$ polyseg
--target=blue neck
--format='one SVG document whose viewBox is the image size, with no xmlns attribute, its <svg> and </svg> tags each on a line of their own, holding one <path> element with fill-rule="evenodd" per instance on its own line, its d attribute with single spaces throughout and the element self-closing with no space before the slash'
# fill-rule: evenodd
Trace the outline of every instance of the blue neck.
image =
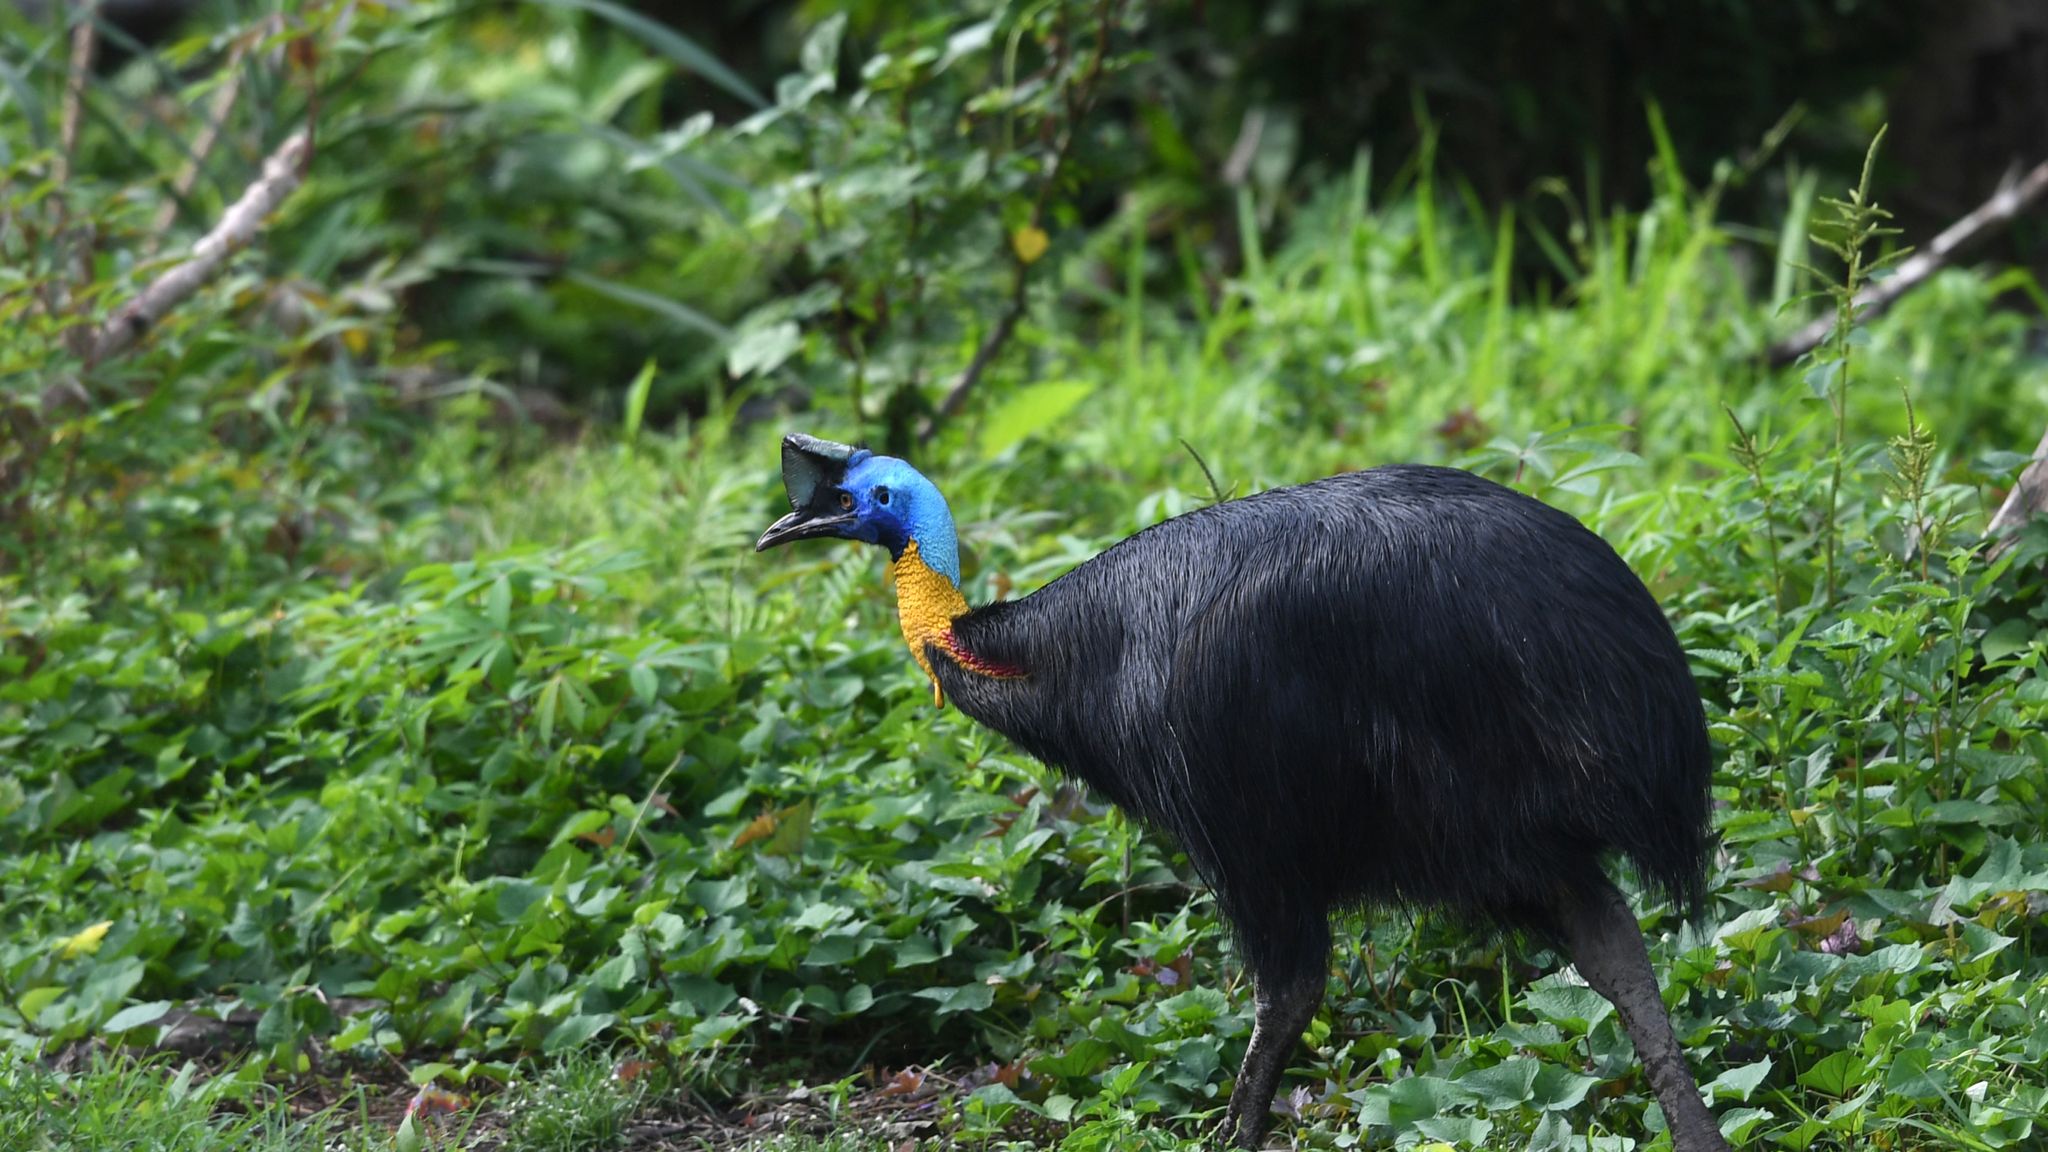
<svg viewBox="0 0 2048 1152">
<path fill-rule="evenodd" d="M 947 504 L 934 487 L 926 485 L 926 492 L 920 492 L 909 521 L 909 537 L 918 544 L 919 556 L 931 569 L 946 577 L 957 588 L 961 584 L 956 529 Z"/>
</svg>

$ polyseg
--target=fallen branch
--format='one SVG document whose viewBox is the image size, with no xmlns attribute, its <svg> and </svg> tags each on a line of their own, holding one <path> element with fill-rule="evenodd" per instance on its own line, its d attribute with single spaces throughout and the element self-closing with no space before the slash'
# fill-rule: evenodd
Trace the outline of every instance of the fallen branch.
<svg viewBox="0 0 2048 1152">
<path fill-rule="evenodd" d="M 2034 206 L 2048 191 L 2048 162 L 2042 163 L 2017 180 L 2008 179 L 1986 202 L 1939 234 L 1931 243 L 1898 265 L 1896 273 L 1858 293 L 1854 301 L 1860 317 L 1867 318 L 1881 314 L 1900 298 L 1949 264 L 1959 251 L 1986 234 L 2001 229 Z M 1835 323 L 1834 316 L 1823 316 L 1769 347 L 1768 356 L 1773 367 L 1787 365 L 1819 346 L 1827 338 Z"/>
<path fill-rule="evenodd" d="M 158 276 L 143 292 L 118 310 L 93 336 L 87 362 L 95 365 L 128 350 L 155 324 L 217 275 L 228 258 L 255 238 L 275 211 L 301 185 L 310 145 L 310 133 L 303 129 L 289 136 L 265 161 L 260 175 L 224 214 L 218 224 L 194 245 L 190 255 Z"/>
<path fill-rule="evenodd" d="M 1988 525 L 1986 536 L 2002 537 L 1990 550 L 1994 559 L 2012 546 L 2016 530 L 2031 519 L 2048 511 L 2048 432 L 2045 432 L 2030 461 Z"/>
</svg>

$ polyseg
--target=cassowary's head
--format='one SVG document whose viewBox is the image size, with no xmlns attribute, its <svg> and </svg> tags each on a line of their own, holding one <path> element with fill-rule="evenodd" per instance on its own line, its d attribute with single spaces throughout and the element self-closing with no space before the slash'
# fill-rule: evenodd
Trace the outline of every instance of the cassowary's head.
<svg viewBox="0 0 2048 1152">
<path fill-rule="evenodd" d="M 960 573 L 955 529 L 948 505 L 935 486 L 907 462 L 864 449 L 791 433 L 782 444 L 782 473 L 792 511 L 775 522 L 757 541 L 757 552 L 801 538 L 836 537 L 885 546 L 899 562 L 913 543 L 921 563 L 958 588 Z"/>
</svg>

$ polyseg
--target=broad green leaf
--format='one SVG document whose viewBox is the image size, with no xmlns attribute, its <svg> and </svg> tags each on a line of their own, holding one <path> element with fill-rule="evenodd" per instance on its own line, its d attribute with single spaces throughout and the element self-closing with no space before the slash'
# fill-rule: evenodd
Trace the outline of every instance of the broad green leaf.
<svg viewBox="0 0 2048 1152">
<path fill-rule="evenodd" d="M 935 1005 L 934 1014 L 941 1016 L 964 1011 L 981 1011 L 990 1008 L 993 1003 L 993 988 L 985 983 L 976 983 L 962 986 L 931 988 L 913 992 L 913 996 L 932 1001 Z"/>
<path fill-rule="evenodd" d="M 1194 1025 L 1208 1024 L 1228 1013 L 1228 1000 L 1220 990 L 1209 988 L 1194 988 L 1169 998 L 1161 1003 L 1161 1009 L 1182 1023 Z"/>
<path fill-rule="evenodd" d="M 800 50 L 799 64 L 805 73 L 831 75 L 836 69 L 842 38 L 848 17 L 844 11 L 834 13 L 818 23 L 805 39 Z"/>
<path fill-rule="evenodd" d="M 1373 1084 L 1345 1095 L 1360 1105 L 1359 1116 L 1365 1123 L 1390 1127 L 1398 1132 L 1413 1126 L 1417 1121 L 1450 1115 L 1466 1104 L 1466 1095 L 1448 1080 L 1428 1075 L 1414 1075 L 1386 1084 Z"/>
<path fill-rule="evenodd" d="M 1831 1096 L 1844 1097 L 1850 1095 L 1860 1083 L 1864 1070 L 1862 1058 L 1852 1051 L 1839 1051 L 1828 1055 L 1812 1065 L 1797 1078 L 1799 1083 Z"/>
<path fill-rule="evenodd" d="M 1529 988 L 1523 995 L 1523 1003 L 1541 1019 L 1582 1030 L 1589 1030 L 1614 1011 L 1611 1002 L 1590 987 L 1565 983 L 1551 977 Z"/>
<path fill-rule="evenodd" d="M 1748 1100 L 1751 1094 L 1768 1076 L 1775 1064 L 1769 1056 L 1761 1060 L 1722 1072 L 1711 1082 L 1704 1086 L 1710 1099 L 1716 1102 L 1723 1099 Z"/>
<path fill-rule="evenodd" d="M 1079 1079 L 1094 1075 L 1109 1064 L 1116 1052 L 1111 1046 L 1096 1038 L 1085 1036 L 1066 1045 L 1063 1050 L 1052 1052 L 1032 1060 L 1029 1066 L 1033 1074 L 1052 1079 Z"/>
<path fill-rule="evenodd" d="M 1515 1057 L 1493 1066 L 1465 1072 L 1454 1081 L 1455 1087 L 1470 1094 L 1477 1103 L 1488 1109 L 1511 1108 L 1530 1100 L 1537 1074 L 1542 1066 L 1539 1061 L 1523 1057 Z"/>
<path fill-rule="evenodd" d="M 653 669 L 641 664 L 635 664 L 629 668 L 628 675 L 629 683 L 637 701 L 643 705 L 651 705 L 657 700 L 659 689 L 658 678 Z"/>
<path fill-rule="evenodd" d="M 984 458 L 993 459 L 1028 439 L 1050 430 L 1093 392 L 1094 385 L 1081 381 L 1053 381 L 1026 386 L 999 401 L 984 419 L 979 444 L 980 453 Z"/>
<path fill-rule="evenodd" d="M 727 356 L 727 372 L 737 378 L 769 373 L 780 367 L 802 346 L 799 326 L 791 320 L 778 323 L 744 330 L 734 342 Z"/>
<path fill-rule="evenodd" d="M 1452 1152 L 1459 1148 L 1485 1148 L 1494 1126 L 1492 1121 L 1478 1117 L 1428 1117 L 1416 1121 L 1414 1127 L 1422 1136 L 1441 1143 L 1417 1146 L 1416 1152 L 1427 1152 L 1432 1148 Z"/>
<path fill-rule="evenodd" d="M 2031 621 L 2020 618 L 2004 620 L 1989 631 L 1984 637 L 1981 643 L 1984 658 L 1988 661 L 1998 661 L 2027 650 L 2039 636 L 2040 630 Z"/>
<path fill-rule="evenodd" d="M 1533 1089 L 1533 1104 L 1544 1111 L 1568 1111 L 1577 1107 L 1591 1089 L 1601 1082 L 1599 1077 L 1582 1075 L 1559 1065 L 1545 1063 L 1539 1070 Z"/>
<path fill-rule="evenodd" d="M 101 1031 L 105 1033 L 119 1033 L 153 1024 L 164 1016 L 172 1006 L 169 1001 L 157 1001 L 130 1006 L 117 1013 L 102 1026 Z"/>
<path fill-rule="evenodd" d="M 582 1046 L 612 1024 L 615 1018 L 611 1013 L 579 1014 L 568 1016 L 549 1031 L 542 1046 L 544 1053 L 553 1054 Z"/>
</svg>

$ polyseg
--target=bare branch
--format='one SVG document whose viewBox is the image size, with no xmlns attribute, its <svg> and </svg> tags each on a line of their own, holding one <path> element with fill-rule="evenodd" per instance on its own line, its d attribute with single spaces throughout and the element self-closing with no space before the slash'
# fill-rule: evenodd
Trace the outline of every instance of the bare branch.
<svg viewBox="0 0 2048 1152">
<path fill-rule="evenodd" d="M 70 307 L 72 279 L 81 290 L 91 279 L 91 238 L 75 234 L 70 217 L 67 194 L 83 116 L 83 94 L 89 81 L 97 47 L 97 0 L 88 0 L 80 5 L 73 25 L 60 122 L 59 147 L 53 163 L 54 182 L 58 191 L 51 201 L 53 224 L 51 234 L 56 273 L 42 291 L 44 307 L 53 316 L 65 312 Z M 67 340 L 76 351 L 80 338 L 67 332 Z"/>
<path fill-rule="evenodd" d="M 929 439 L 938 426 L 956 414 L 988 366 L 1011 336 L 1025 309 L 1028 280 L 1027 266 L 1020 261 L 1015 266 L 1009 301 L 995 326 L 984 338 L 967 367 L 953 386 L 944 396 L 932 420 L 924 427 L 922 439 Z"/>
<path fill-rule="evenodd" d="M 72 31 L 70 56 L 60 122 L 59 148 L 56 164 L 56 183 L 60 186 L 68 181 L 82 121 L 83 94 L 90 77 L 97 46 L 97 2 L 89 2 L 82 6 Z"/>
<path fill-rule="evenodd" d="M 1101 0 L 1097 10 L 1098 32 L 1094 53 L 1079 84 L 1065 92 L 1065 121 L 1053 154 L 1041 178 L 1026 226 L 1040 228 L 1048 202 L 1082 128 L 1083 122 L 1093 107 L 1122 0 Z M 1011 243 L 1013 278 L 1008 303 L 995 326 L 982 341 L 965 370 L 943 398 L 932 417 L 923 424 L 917 439 L 928 442 L 944 422 L 957 413 L 991 362 L 1009 340 L 1026 307 L 1030 265 L 1036 256 L 1028 258 Z M 1061 38 L 1063 52 L 1067 40 Z"/>
<path fill-rule="evenodd" d="M 2048 194 L 2048 162 L 2042 163 L 2017 180 L 2008 179 L 1987 201 L 1940 233 L 1931 243 L 1899 264 L 1894 274 L 1858 293 L 1854 303 L 1862 316 L 1873 317 L 1882 313 L 1901 297 L 1948 265 L 1963 248 L 1985 235 L 2003 228 Z M 1836 318 L 1824 315 L 1768 348 L 1769 362 L 1776 367 L 1788 364 L 1821 345 L 1832 329 Z"/>
<path fill-rule="evenodd" d="M 2013 540 L 2011 533 L 2027 521 L 2048 511 L 2048 432 L 2044 432 L 2031 460 L 1988 525 L 1986 536 L 2005 537 L 1993 546 L 1990 554 L 1995 557 L 2011 547 Z"/>
<path fill-rule="evenodd" d="M 241 64 L 251 41 L 246 37 L 235 43 L 224 66 L 226 74 L 210 105 L 207 121 L 171 186 L 171 198 L 165 202 L 152 224 L 151 233 L 145 251 L 153 255 L 176 220 L 180 201 L 189 194 L 196 183 L 205 162 L 220 139 L 239 94 L 242 77 Z"/>
<path fill-rule="evenodd" d="M 1248 177 L 1251 165 L 1256 156 L 1264 133 L 1266 121 L 1264 109 L 1255 107 L 1247 112 L 1221 172 L 1221 178 L 1226 185 L 1233 187 L 1241 186 Z"/>
<path fill-rule="evenodd" d="M 127 351 L 156 323 L 218 274 L 228 258 L 255 238 L 275 211 L 302 183 L 311 140 L 308 130 L 303 129 L 290 135 L 266 160 L 260 176 L 224 214 L 219 223 L 195 244 L 190 254 L 157 277 L 143 292 L 118 310 L 94 335 L 87 361 L 96 364 Z"/>
</svg>

